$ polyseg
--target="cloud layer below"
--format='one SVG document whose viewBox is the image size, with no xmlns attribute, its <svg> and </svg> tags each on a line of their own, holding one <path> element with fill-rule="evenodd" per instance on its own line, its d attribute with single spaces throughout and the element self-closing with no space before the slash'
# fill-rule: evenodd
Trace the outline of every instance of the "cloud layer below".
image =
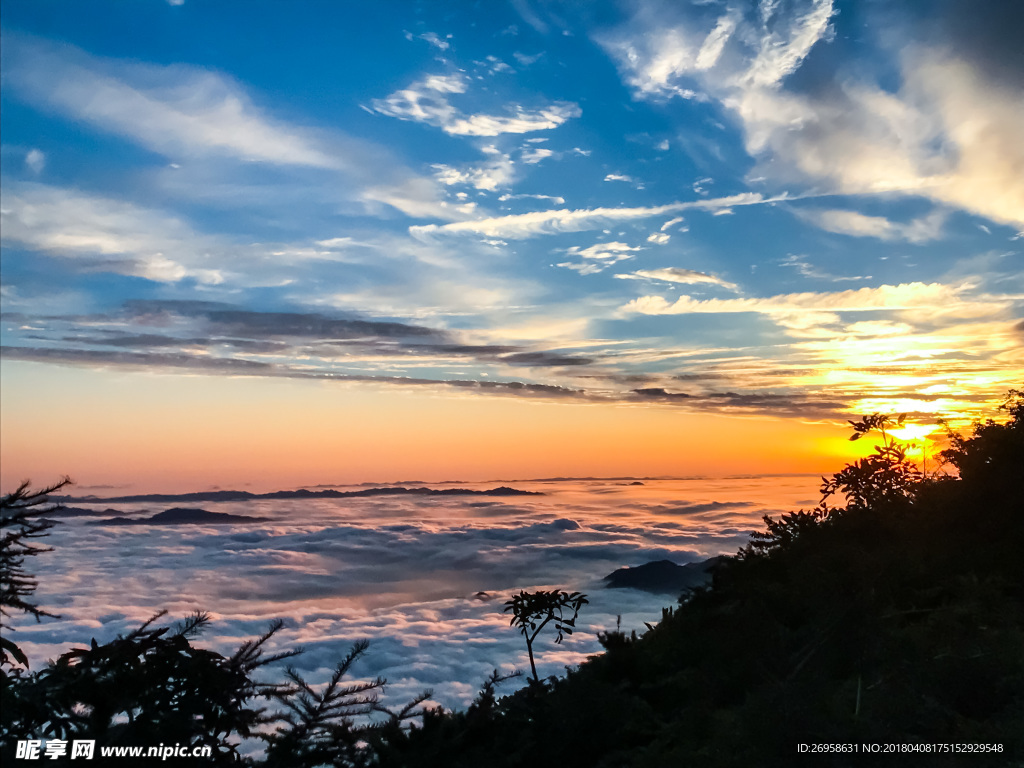
<svg viewBox="0 0 1024 768">
<path fill-rule="evenodd" d="M 448 706 L 466 705 L 492 669 L 528 668 L 520 637 L 509 629 L 501 604 L 514 590 L 547 587 L 585 590 L 591 597 L 578 633 L 560 647 L 541 643 L 541 674 L 555 674 L 599 649 L 594 633 L 612 627 L 620 614 L 625 628 L 643 628 L 643 621 L 655 621 L 672 598 L 625 590 L 603 590 L 600 579 L 616 568 L 667 558 L 682 563 L 737 550 L 765 511 L 775 512 L 809 501 L 817 482 L 812 477 L 718 480 L 633 480 L 516 482 L 518 488 L 543 491 L 544 496 L 481 500 L 477 497 L 357 498 L 338 501 L 271 501 L 205 504 L 211 510 L 269 518 L 269 522 L 212 526 L 95 526 L 82 517 L 64 522 L 49 539 L 56 551 L 37 559 L 41 603 L 66 616 L 58 621 L 20 624 L 17 638 L 34 662 L 94 637 L 106 641 L 165 607 L 179 617 L 195 609 L 212 610 L 216 621 L 205 643 L 224 650 L 262 629 L 272 617 L 285 618 L 287 628 L 278 642 L 307 649 L 295 664 L 320 682 L 355 639 L 370 638 L 372 650 L 357 675 L 386 675 L 392 704 L 426 687 L 434 687 L 436 700 Z M 140 505 L 122 504 L 124 511 L 141 512 Z M 111 505 L 98 502 L 88 505 L 102 510 Z"/>
</svg>

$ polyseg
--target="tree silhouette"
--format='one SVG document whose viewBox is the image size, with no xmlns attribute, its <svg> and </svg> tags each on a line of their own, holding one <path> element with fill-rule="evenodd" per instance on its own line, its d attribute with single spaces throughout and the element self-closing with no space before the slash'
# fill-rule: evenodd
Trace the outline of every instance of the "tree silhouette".
<svg viewBox="0 0 1024 768">
<path fill-rule="evenodd" d="M 849 439 L 854 442 L 875 431 L 880 433 L 883 442 L 876 446 L 874 454 L 847 465 L 829 478 L 822 477 L 821 498 L 815 509 L 782 514 L 777 520 L 767 515 L 763 517 L 766 530 L 751 533 L 751 542 L 737 554 L 739 558 L 753 557 L 776 548 L 788 548 L 798 541 L 805 541 L 817 532 L 821 523 L 834 516 L 866 510 L 879 510 L 912 503 L 921 486 L 924 474 L 905 457 L 914 444 L 898 443 L 887 430 L 904 424 L 906 413 L 897 417 L 876 413 L 862 418 L 859 422 L 849 421 L 854 430 Z M 829 499 L 840 494 L 846 502 L 844 507 L 829 507 Z"/>
<path fill-rule="evenodd" d="M 108 643 L 72 649 L 44 669 L 5 690 L 3 724 L 6 735 L 16 738 L 91 738 L 104 745 L 131 745 L 170 742 L 211 747 L 213 764 L 230 764 L 238 760 L 238 739 L 257 735 L 257 728 L 278 718 L 252 702 L 287 694 L 287 689 L 275 684 L 265 684 L 253 679 L 253 672 L 266 665 L 298 654 L 295 650 L 265 655 L 263 646 L 282 628 L 282 622 L 274 622 L 260 638 L 246 642 L 229 657 L 193 646 L 190 641 L 209 624 L 209 616 L 197 612 L 177 626 L 153 626 L 166 613 L 161 611 L 140 627 Z"/>
<path fill-rule="evenodd" d="M 504 612 L 512 612 L 511 626 L 518 626 L 526 641 L 534 681 L 539 682 L 533 650 L 533 643 L 545 626 L 552 622 L 557 633 L 556 644 L 561 644 L 564 635 L 572 635 L 575 625 L 575 621 L 582 606 L 589 602 L 584 595 L 578 592 L 571 592 L 557 591 L 521 592 L 505 603 Z"/>
<path fill-rule="evenodd" d="M 832 494 L 840 493 L 845 496 L 847 509 L 862 509 L 908 502 L 912 500 L 918 481 L 923 478 L 921 471 L 905 457 L 913 445 L 897 442 L 887 431 L 887 427 L 903 425 L 906 414 L 902 414 L 894 420 L 891 416 L 876 413 L 862 418 L 860 422 L 849 422 L 855 431 L 849 440 L 854 441 L 876 430 L 881 434 L 882 444 L 875 446 L 875 453 L 848 465 L 829 479 L 823 479 L 821 509 Z"/>
<path fill-rule="evenodd" d="M 971 437 L 966 437 L 952 430 L 944 423 L 951 446 L 940 453 L 940 458 L 954 466 L 963 480 L 991 487 L 1000 487 L 1015 483 L 1019 489 L 1024 473 L 1024 390 L 1010 389 L 1000 409 L 1005 411 L 1011 416 L 1007 424 L 999 424 L 991 419 L 974 423 Z"/>
<path fill-rule="evenodd" d="M 25 569 L 25 558 L 39 555 L 52 549 L 29 543 L 34 539 L 43 538 L 55 523 L 43 516 L 61 510 L 61 505 L 49 503 L 49 495 L 71 483 L 70 477 L 65 478 L 43 489 L 30 490 L 30 481 L 24 481 L 11 493 L 0 497 L 0 630 L 9 631 L 14 630 L 5 619 L 12 616 L 12 611 L 32 615 L 37 621 L 44 617 L 56 617 L 29 600 L 37 586 L 37 581 Z M 28 659 L 15 643 L 6 637 L 0 637 L 0 667 L 13 665 L 12 660 L 27 668 Z"/>
<path fill-rule="evenodd" d="M 342 680 L 356 660 L 365 653 L 369 642 L 361 641 L 354 645 L 349 654 L 336 668 L 327 684 L 320 690 L 313 687 L 294 669 L 289 669 L 287 673 L 290 686 L 276 696 L 286 708 L 280 719 L 285 726 L 268 735 L 267 766 L 314 766 L 329 763 L 332 755 L 345 755 L 352 763 L 358 750 L 359 735 L 352 718 L 371 713 L 378 701 L 378 693 L 386 682 L 380 677 L 368 682 L 343 685 Z"/>
</svg>

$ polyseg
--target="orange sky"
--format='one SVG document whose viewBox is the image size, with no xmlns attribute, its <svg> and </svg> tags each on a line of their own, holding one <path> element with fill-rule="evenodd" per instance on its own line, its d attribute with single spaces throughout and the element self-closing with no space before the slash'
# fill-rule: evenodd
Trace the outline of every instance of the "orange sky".
<svg viewBox="0 0 1024 768">
<path fill-rule="evenodd" d="M 865 444 L 848 444 L 843 428 L 788 419 L 698 414 L 667 406 L 564 403 L 496 396 L 462 395 L 407 388 L 278 379 L 115 372 L 80 368 L 58 368 L 29 363 L 5 363 L 3 371 L 2 479 L 5 490 L 25 477 L 39 484 L 69 473 L 81 487 L 110 484 L 154 491 L 183 491 L 213 486 L 270 489 L 322 483 L 385 482 L 399 480 L 478 480 L 555 476 L 640 476 L 833 471 Z"/>
</svg>

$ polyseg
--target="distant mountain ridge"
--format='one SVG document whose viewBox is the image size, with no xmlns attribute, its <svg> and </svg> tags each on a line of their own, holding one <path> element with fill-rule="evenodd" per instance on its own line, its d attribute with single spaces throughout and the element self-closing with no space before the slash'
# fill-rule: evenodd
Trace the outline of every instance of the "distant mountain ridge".
<svg viewBox="0 0 1024 768">
<path fill-rule="evenodd" d="M 109 497 L 68 497 L 61 500 L 82 503 L 178 502 L 231 502 L 257 500 L 290 499 L 318 499 L 351 498 L 373 496 L 398 496 L 402 495 L 449 496 L 475 495 L 480 496 L 523 496 L 546 495 L 542 492 L 521 490 L 505 486 L 484 490 L 475 490 L 462 488 L 436 489 L 425 487 L 400 487 L 378 487 L 353 491 L 341 491 L 330 489 L 312 491 L 307 489 L 285 490 L 260 494 L 234 490 L 197 492 L 181 494 L 146 494 Z"/>
<path fill-rule="evenodd" d="M 706 560 L 680 565 L 668 560 L 653 561 L 636 567 L 626 567 L 618 569 L 604 578 L 607 588 L 631 588 L 654 593 L 672 593 L 677 595 L 687 589 L 706 585 L 710 583 L 712 577 L 711 570 L 727 557 L 717 556 Z"/>
<path fill-rule="evenodd" d="M 255 517 L 225 513 L 213 512 L 197 508 L 190 508 L 174 507 L 166 510 L 147 518 L 135 518 L 119 517 L 95 521 L 91 521 L 89 525 L 171 525 L 194 524 L 227 524 L 266 521 L 267 518 Z"/>
<path fill-rule="evenodd" d="M 102 510 L 97 510 L 73 507 L 61 507 L 47 511 L 46 518 L 66 518 L 89 517 L 98 517 L 104 515 L 119 515 L 123 513 L 120 510 L 109 508 Z"/>
</svg>

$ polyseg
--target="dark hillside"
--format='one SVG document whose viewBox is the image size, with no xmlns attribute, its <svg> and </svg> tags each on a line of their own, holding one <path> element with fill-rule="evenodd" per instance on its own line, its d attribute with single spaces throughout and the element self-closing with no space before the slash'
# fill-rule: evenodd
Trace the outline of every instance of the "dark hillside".
<svg viewBox="0 0 1024 768">
<path fill-rule="evenodd" d="M 383 766 L 688 766 L 791 765 L 801 763 L 798 744 L 854 744 L 859 753 L 809 755 L 806 764 L 843 766 L 882 765 L 973 766 L 1020 765 L 1024 755 L 1024 403 L 1016 392 L 1008 423 L 978 425 L 973 438 L 955 440 L 946 456 L 962 476 L 922 479 L 897 445 L 885 436 L 876 456 L 853 465 L 825 483 L 826 499 L 845 493 L 848 506 L 795 513 L 772 521 L 750 546 L 715 569 L 712 589 L 699 590 L 640 638 L 610 631 L 602 639 L 607 651 L 560 680 L 552 679 L 497 701 L 484 694 L 467 712 L 430 715 L 421 729 L 386 739 L 380 755 Z M 862 752 L 867 744 L 916 746 L 911 753 L 869 755 Z M 987 752 L 964 754 L 945 751 L 953 744 L 983 745 Z"/>
</svg>

